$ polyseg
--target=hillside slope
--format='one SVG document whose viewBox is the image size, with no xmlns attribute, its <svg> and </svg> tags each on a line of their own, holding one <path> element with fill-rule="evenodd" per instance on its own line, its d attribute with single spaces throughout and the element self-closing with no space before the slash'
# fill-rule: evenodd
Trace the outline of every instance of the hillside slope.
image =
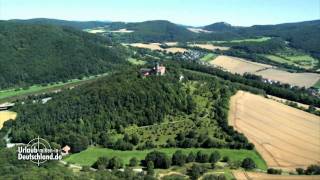
<svg viewBox="0 0 320 180">
<path fill-rule="evenodd" d="M 2 21 L 0 24 L 0 73 L 0 89 L 11 87 L 53 82 L 61 81 L 74 78 L 78 78 L 83 76 L 96 74 L 105 72 L 121 64 L 125 63 L 125 53 L 121 46 L 114 44 L 109 40 L 100 36 L 93 35 L 70 28 L 46 25 L 35 25 L 6 22 Z"/>
<path fill-rule="evenodd" d="M 104 21 L 72 21 L 55 19 L 41 18 L 36 18 L 32 19 L 28 19 L 24 20 L 20 19 L 14 19 L 9 21 L 15 22 L 27 24 L 42 25 L 48 25 L 63 26 L 74 27 L 72 28 L 78 29 L 80 30 L 89 28 L 102 27 L 107 25 L 111 23 L 110 22 Z"/>
</svg>

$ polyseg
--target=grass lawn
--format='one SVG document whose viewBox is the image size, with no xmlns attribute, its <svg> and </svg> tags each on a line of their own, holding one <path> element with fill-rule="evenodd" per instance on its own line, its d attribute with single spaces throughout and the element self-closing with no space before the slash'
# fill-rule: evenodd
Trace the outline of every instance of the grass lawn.
<svg viewBox="0 0 320 180">
<path fill-rule="evenodd" d="M 99 157 L 105 156 L 110 157 L 116 156 L 121 157 L 125 164 L 128 164 L 129 160 L 133 157 L 135 157 L 140 160 L 144 159 L 147 153 L 151 152 L 153 150 L 146 150 L 140 151 L 136 150 L 130 151 L 125 151 L 115 150 L 104 148 L 93 147 L 89 147 L 88 149 L 79 153 L 68 156 L 64 160 L 70 163 L 78 164 L 84 166 L 84 165 L 89 166 L 93 164 Z M 170 156 L 177 150 L 181 150 L 186 154 L 192 151 L 195 153 L 200 150 L 208 154 L 216 150 L 220 153 L 222 157 L 227 155 L 230 159 L 232 161 L 242 160 L 247 157 L 251 157 L 255 162 L 259 169 L 266 170 L 267 168 L 265 161 L 263 160 L 258 153 L 254 151 L 244 150 L 218 149 L 210 148 L 211 149 L 195 148 L 187 148 L 183 149 L 179 148 L 159 148 L 157 150 L 165 153 Z"/>
<path fill-rule="evenodd" d="M 9 89 L 0 91 L 0 100 L 7 98 L 18 96 L 21 96 L 31 94 L 38 92 L 43 91 L 50 89 L 62 87 L 68 85 L 76 84 L 82 82 L 94 79 L 98 77 L 105 76 L 109 73 L 105 73 L 96 76 L 92 76 L 86 77 L 80 80 L 81 79 L 73 79 L 66 82 L 65 83 L 61 82 L 53 84 L 45 85 L 47 86 L 35 85 L 31 86 L 25 89 L 19 88 L 21 89 Z"/>
<path fill-rule="evenodd" d="M 213 53 L 208 53 L 208 54 L 201 58 L 200 60 L 206 62 L 208 62 L 212 60 L 217 57 L 217 55 Z"/>
<path fill-rule="evenodd" d="M 142 65 L 146 64 L 146 61 L 140 60 L 133 58 L 129 58 L 128 60 L 131 64 L 136 65 Z"/>
</svg>

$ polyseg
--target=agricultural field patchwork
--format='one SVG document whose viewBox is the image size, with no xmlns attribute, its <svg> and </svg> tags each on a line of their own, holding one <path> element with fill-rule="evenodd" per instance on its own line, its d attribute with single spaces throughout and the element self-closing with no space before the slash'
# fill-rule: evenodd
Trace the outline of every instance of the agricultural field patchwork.
<svg viewBox="0 0 320 180">
<path fill-rule="evenodd" d="M 305 167 L 311 164 L 320 164 L 320 132 L 320 120 L 318 116 L 290 107 L 278 102 L 256 95 L 242 91 L 238 91 L 231 99 L 231 107 L 229 113 L 229 124 L 231 125 L 240 132 L 244 133 L 249 140 L 254 143 L 257 150 L 262 156 L 269 167 L 293 170 L 299 167 Z"/>
<path fill-rule="evenodd" d="M 249 73 L 262 76 L 264 78 L 269 79 L 274 81 L 278 81 L 283 83 L 287 83 L 294 86 L 305 87 L 310 87 L 317 83 L 318 80 L 320 80 L 320 74 L 314 73 L 291 73 L 271 66 L 266 64 L 252 62 L 244 59 L 228 56 L 219 56 L 209 63 L 213 65 L 219 67 L 232 73 L 237 73 L 242 75 L 245 73 Z"/>
<path fill-rule="evenodd" d="M 319 62 L 320 61 L 316 59 L 305 53 L 301 51 L 290 48 L 286 48 L 285 50 L 272 54 L 269 54 L 263 55 L 272 61 L 278 62 L 281 63 L 285 63 L 291 65 L 295 65 L 301 67 L 301 68 L 310 69 L 314 68 Z"/>
</svg>

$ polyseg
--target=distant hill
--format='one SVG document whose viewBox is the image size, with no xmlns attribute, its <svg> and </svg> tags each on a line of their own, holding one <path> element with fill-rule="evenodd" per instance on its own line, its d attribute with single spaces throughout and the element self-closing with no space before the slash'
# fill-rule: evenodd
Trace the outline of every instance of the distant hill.
<svg viewBox="0 0 320 180">
<path fill-rule="evenodd" d="M 114 44 L 109 40 L 103 37 L 76 30 L 72 28 L 47 25 L 37 25 L 0 21 L 0 72 L 0 89 L 9 87 L 20 86 L 43 83 L 55 82 L 90 75 L 102 73 L 107 71 L 121 64 L 126 63 L 125 53 L 121 46 Z"/>
<path fill-rule="evenodd" d="M 25 20 L 17 19 L 9 20 L 12 22 L 16 22 L 28 24 L 48 25 L 67 26 L 72 27 L 78 29 L 85 29 L 97 27 L 103 27 L 111 23 L 107 21 L 71 21 L 55 19 L 39 18 L 35 18 L 33 19 L 29 19 Z"/>
<path fill-rule="evenodd" d="M 316 20 L 312 21 L 309 21 L 293 23 L 289 23 L 274 25 L 257 25 L 245 28 L 237 29 L 236 32 L 241 35 L 245 37 L 252 36 L 271 36 L 280 37 L 287 41 L 289 41 L 291 46 L 308 51 L 312 53 L 318 57 L 320 57 L 320 20 Z"/>
<path fill-rule="evenodd" d="M 203 27 L 204 30 L 211 31 L 215 31 L 213 32 L 220 31 L 218 32 L 225 31 L 229 31 L 236 30 L 237 28 L 233 26 L 232 25 L 225 22 L 219 22 L 217 23 L 216 23 L 209 25 Z"/>
<path fill-rule="evenodd" d="M 184 27 L 179 25 L 177 25 L 168 21 L 161 20 L 158 20 L 154 21 L 148 21 L 136 23 L 129 23 L 125 24 L 117 23 L 118 28 L 125 28 L 129 30 L 133 30 L 135 32 L 128 34 L 124 34 L 123 37 L 126 41 L 135 42 L 141 41 L 146 42 L 150 42 L 173 41 L 181 41 L 190 40 L 194 38 L 195 38 L 195 34 Z M 114 29 L 115 25 L 113 22 L 110 26 Z"/>
</svg>

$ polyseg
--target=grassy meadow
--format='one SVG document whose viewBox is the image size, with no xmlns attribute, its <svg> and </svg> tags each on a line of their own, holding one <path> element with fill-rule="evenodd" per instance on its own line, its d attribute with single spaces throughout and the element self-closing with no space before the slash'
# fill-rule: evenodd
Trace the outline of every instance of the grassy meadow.
<svg viewBox="0 0 320 180">
<path fill-rule="evenodd" d="M 212 53 L 208 53 L 208 54 L 201 58 L 200 60 L 204 62 L 209 62 L 218 56 L 217 54 Z"/>
<path fill-rule="evenodd" d="M 90 166 L 100 157 L 105 156 L 110 157 L 117 156 L 121 158 L 125 164 L 128 164 L 130 159 L 133 157 L 135 157 L 140 160 L 144 159 L 147 154 L 154 150 L 146 150 L 138 151 L 140 150 L 126 151 L 114 150 L 105 148 L 93 147 L 89 147 L 88 149 L 79 153 L 70 155 L 64 159 L 67 162 L 77 164 L 84 166 Z M 248 150 L 242 150 L 222 149 L 218 149 L 212 148 L 208 149 L 200 148 L 160 148 L 156 150 L 166 153 L 168 156 L 172 156 L 175 151 L 180 150 L 186 154 L 190 153 L 191 151 L 195 153 L 200 150 L 208 154 L 217 151 L 223 156 L 228 156 L 231 161 L 240 161 L 247 157 L 251 157 L 255 162 L 259 169 L 266 170 L 267 168 L 265 161 L 263 160 L 257 152 Z"/>
</svg>

